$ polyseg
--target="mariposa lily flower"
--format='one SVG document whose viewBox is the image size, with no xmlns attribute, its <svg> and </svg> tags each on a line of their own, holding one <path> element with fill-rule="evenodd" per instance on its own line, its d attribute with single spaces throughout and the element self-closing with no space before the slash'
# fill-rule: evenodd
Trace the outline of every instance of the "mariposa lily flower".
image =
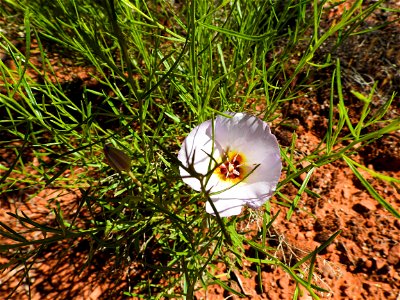
<svg viewBox="0 0 400 300">
<path fill-rule="evenodd" d="M 252 208 L 259 208 L 272 196 L 280 177 L 282 166 L 279 147 L 276 137 L 272 134 L 267 123 L 254 116 L 244 113 L 225 113 L 228 117 L 219 115 L 213 120 L 208 120 L 194 128 L 185 139 L 179 152 L 178 157 L 184 167 L 180 167 L 180 173 L 184 182 L 197 191 L 207 191 L 216 210 L 220 216 L 225 217 L 240 214 L 243 206 L 248 206 Z M 206 202 L 206 210 L 209 214 L 216 215 L 211 203 Z"/>
</svg>

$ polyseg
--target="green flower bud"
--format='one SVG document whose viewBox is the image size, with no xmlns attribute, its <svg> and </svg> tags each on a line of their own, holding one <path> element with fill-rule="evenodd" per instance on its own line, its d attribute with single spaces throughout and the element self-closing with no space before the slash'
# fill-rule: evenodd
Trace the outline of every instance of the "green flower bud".
<svg viewBox="0 0 400 300">
<path fill-rule="evenodd" d="M 125 152 L 110 145 L 105 145 L 103 150 L 107 161 L 109 166 L 113 168 L 115 170 L 119 172 L 124 171 L 129 172 L 131 167 L 131 159 Z"/>
</svg>

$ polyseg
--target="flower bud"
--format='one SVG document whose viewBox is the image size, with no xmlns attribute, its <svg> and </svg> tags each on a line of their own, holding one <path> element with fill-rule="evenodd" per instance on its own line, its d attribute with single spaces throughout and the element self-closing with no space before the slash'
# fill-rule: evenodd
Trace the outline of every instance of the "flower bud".
<svg viewBox="0 0 400 300">
<path fill-rule="evenodd" d="M 105 145 L 103 150 L 107 161 L 108 165 L 118 172 L 125 171 L 127 172 L 130 171 L 131 165 L 131 159 L 125 152 L 110 145 Z"/>
</svg>

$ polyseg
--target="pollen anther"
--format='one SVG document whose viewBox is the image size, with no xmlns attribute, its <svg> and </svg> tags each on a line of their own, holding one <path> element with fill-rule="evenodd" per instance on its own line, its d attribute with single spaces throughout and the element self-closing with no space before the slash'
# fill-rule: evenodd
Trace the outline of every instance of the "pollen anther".
<svg viewBox="0 0 400 300">
<path fill-rule="evenodd" d="M 242 180 L 244 176 L 243 161 L 244 163 L 244 156 L 239 153 L 230 151 L 220 160 L 224 161 L 218 167 L 216 171 L 216 172 L 222 180 L 229 181 L 227 180 L 236 182 Z"/>
</svg>

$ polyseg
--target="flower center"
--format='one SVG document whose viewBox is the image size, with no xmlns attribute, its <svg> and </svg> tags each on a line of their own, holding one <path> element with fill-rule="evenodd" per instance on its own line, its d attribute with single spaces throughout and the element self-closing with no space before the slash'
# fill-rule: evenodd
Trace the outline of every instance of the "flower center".
<svg viewBox="0 0 400 300">
<path fill-rule="evenodd" d="M 245 171 L 244 164 L 245 160 L 242 154 L 237 152 L 229 151 L 226 156 L 225 156 L 220 160 L 224 161 L 216 168 L 215 173 L 219 176 L 220 180 L 229 181 L 236 183 L 242 180 L 245 176 Z"/>
</svg>

